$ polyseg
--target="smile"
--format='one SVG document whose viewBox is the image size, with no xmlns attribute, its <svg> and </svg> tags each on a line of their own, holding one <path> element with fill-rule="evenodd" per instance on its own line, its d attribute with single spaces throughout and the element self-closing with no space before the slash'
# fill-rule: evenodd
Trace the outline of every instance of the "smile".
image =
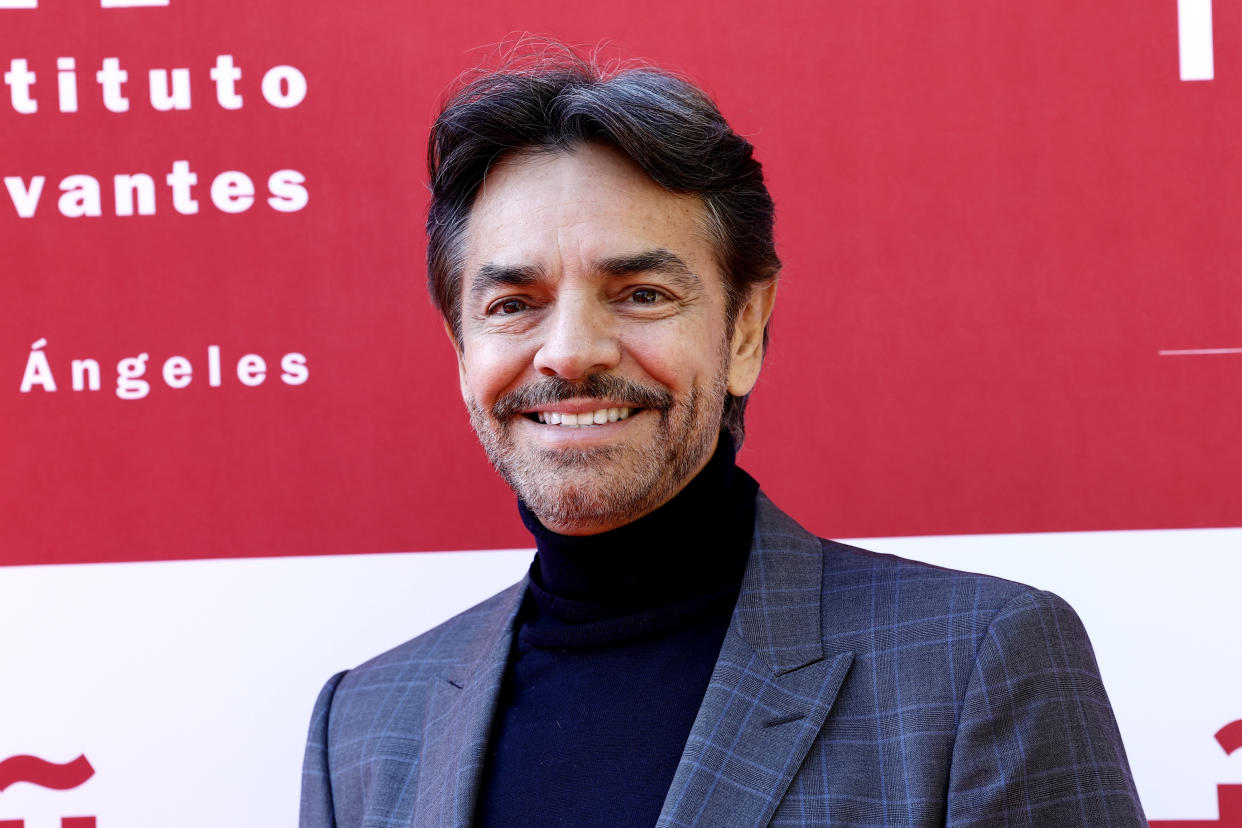
<svg viewBox="0 0 1242 828">
<path fill-rule="evenodd" d="M 617 408 L 613 407 L 575 413 L 551 411 L 539 411 L 528 413 L 527 417 L 543 424 L 574 428 L 601 425 L 626 419 L 641 409 L 625 407 Z"/>
</svg>

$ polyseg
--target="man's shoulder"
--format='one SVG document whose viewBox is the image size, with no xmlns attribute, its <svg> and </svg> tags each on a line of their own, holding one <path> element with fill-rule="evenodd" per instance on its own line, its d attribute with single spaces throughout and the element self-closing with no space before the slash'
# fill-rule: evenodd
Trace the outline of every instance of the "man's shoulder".
<svg viewBox="0 0 1242 828">
<path fill-rule="evenodd" d="M 824 555 L 823 610 L 827 630 L 837 629 L 838 634 L 884 645 L 884 641 L 915 640 L 971 641 L 976 648 L 990 631 L 1009 630 L 1018 638 L 1033 637 L 1043 640 L 1052 628 L 1065 638 L 1086 640 L 1086 634 L 1073 608 L 1058 595 L 1030 585 L 990 575 L 946 568 L 889 554 L 875 552 L 821 538 Z"/>
<path fill-rule="evenodd" d="M 416 680 L 432 674 L 445 674 L 471 652 L 503 634 L 505 625 L 520 599 L 525 583 L 524 579 L 446 620 L 429 630 L 391 649 L 369 659 L 346 673 L 342 684 L 344 689 L 364 685 Z"/>
<path fill-rule="evenodd" d="M 873 551 L 815 535 L 786 514 L 761 491 L 757 501 L 755 545 L 766 550 L 811 552 L 823 555 L 823 583 L 825 592 L 863 590 L 882 599 L 896 599 L 916 597 L 956 597 L 959 593 L 970 594 L 973 606 L 1001 606 L 1020 594 L 1034 590 L 1030 586 L 990 575 L 951 569 L 890 554 Z"/>
<path fill-rule="evenodd" d="M 897 601 L 916 604 L 924 600 L 942 604 L 946 602 L 959 609 L 973 611 L 997 610 L 1021 595 L 1039 591 L 1033 586 L 987 574 L 948 568 L 887 553 L 882 553 L 819 537 L 825 560 L 825 592 L 862 590 L 885 601 Z"/>
<path fill-rule="evenodd" d="M 762 545 L 780 550 L 797 549 L 822 555 L 821 602 L 826 634 L 877 642 L 877 632 L 899 636 L 958 638 L 964 636 L 978 640 L 994 622 L 1002 621 L 1015 613 L 1028 616 L 1028 624 L 1043 612 L 1073 612 L 1060 597 L 1032 586 L 986 574 L 952 569 L 815 536 L 761 495 L 756 540 Z"/>
<path fill-rule="evenodd" d="M 505 636 L 525 583 L 520 582 L 408 641 L 328 680 L 314 707 L 304 770 L 303 824 L 307 814 L 351 813 L 361 815 L 378 791 L 405 792 L 409 778 L 417 772 L 426 720 L 438 687 L 446 688 L 470 669 L 472 661 L 492 652 Z M 330 789 L 330 798 L 325 802 L 325 789 Z M 331 767 L 331 783 L 326 781 Z"/>
</svg>

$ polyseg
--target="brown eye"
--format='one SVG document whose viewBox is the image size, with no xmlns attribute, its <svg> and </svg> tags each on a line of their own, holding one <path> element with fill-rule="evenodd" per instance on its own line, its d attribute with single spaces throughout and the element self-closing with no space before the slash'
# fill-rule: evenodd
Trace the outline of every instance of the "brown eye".
<svg viewBox="0 0 1242 828">
<path fill-rule="evenodd" d="M 657 302 L 661 297 L 660 293 L 653 289 L 637 289 L 631 296 L 632 301 L 642 304 L 649 304 Z"/>
<path fill-rule="evenodd" d="M 522 300 L 516 299 L 507 299 L 495 306 L 493 312 L 497 312 L 503 314 L 512 314 L 520 312 L 526 309 L 527 305 Z"/>
</svg>

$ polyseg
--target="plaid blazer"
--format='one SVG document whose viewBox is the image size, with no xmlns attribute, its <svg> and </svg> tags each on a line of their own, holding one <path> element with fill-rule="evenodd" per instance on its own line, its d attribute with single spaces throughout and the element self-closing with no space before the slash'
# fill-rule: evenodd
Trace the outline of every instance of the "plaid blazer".
<svg viewBox="0 0 1242 828">
<path fill-rule="evenodd" d="M 657 826 L 1089 826 L 1093 828 L 1146 826 L 1121 741 L 1086 633 L 1072 609 L 1057 596 L 1003 580 L 928 566 L 819 539 L 804 530 L 760 494 L 752 550 L 729 629 Z M 524 583 L 519 583 L 410 642 L 329 680 L 315 704 L 304 763 L 301 828 L 397 828 L 470 825 L 484 757 Z"/>
</svg>

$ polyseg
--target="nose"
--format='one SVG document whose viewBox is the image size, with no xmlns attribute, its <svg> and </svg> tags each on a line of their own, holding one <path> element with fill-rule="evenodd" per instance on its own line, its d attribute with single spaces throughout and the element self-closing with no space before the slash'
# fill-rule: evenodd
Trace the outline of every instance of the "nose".
<svg viewBox="0 0 1242 828">
<path fill-rule="evenodd" d="M 585 292 L 572 291 L 562 294 L 543 322 L 543 337 L 534 359 L 534 367 L 545 376 L 559 376 L 567 380 L 578 380 L 590 374 L 615 368 L 620 361 L 621 351 L 615 320 L 604 305 Z"/>
</svg>

